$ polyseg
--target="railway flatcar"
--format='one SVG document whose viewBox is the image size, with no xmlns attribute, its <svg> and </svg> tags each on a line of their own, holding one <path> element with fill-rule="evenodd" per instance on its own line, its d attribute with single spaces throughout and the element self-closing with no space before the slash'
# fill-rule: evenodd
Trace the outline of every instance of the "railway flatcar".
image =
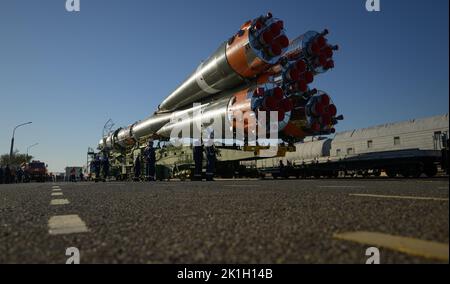
<svg viewBox="0 0 450 284">
<path fill-rule="evenodd" d="M 402 122 L 385 124 L 373 127 L 342 132 L 336 134 L 334 138 L 314 138 L 301 144 L 296 144 L 297 150 L 281 158 L 273 158 L 256 161 L 256 166 L 262 178 L 268 175 L 275 177 L 317 177 L 360 176 L 379 176 L 385 174 L 390 177 L 419 177 L 425 175 L 429 177 L 435 176 L 440 168 L 448 174 L 448 153 L 449 115 L 445 114 L 428 118 L 411 120 Z"/>
</svg>

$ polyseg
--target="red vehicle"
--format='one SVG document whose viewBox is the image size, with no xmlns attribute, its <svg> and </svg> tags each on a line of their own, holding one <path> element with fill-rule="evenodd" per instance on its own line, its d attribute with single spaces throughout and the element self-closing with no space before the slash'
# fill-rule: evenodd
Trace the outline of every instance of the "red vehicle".
<svg viewBox="0 0 450 284">
<path fill-rule="evenodd" d="M 24 170 L 25 176 L 25 181 L 27 182 L 34 181 L 41 182 L 45 182 L 47 177 L 47 169 L 45 163 L 38 161 L 32 161 L 32 162 L 26 165 Z"/>
</svg>

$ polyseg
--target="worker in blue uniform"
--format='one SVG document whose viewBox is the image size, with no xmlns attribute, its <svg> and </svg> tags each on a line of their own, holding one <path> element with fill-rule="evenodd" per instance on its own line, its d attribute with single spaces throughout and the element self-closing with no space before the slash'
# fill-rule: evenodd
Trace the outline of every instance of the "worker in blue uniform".
<svg viewBox="0 0 450 284">
<path fill-rule="evenodd" d="M 141 175 L 141 159 L 140 154 L 138 154 L 135 159 L 134 164 L 134 181 L 140 181 Z"/>
<path fill-rule="evenodd" d="M 109 175 L 109 171 L 110 167 L 109 159 L 107 153 L 104 153 L 104 156 L 102 161 L 103 179 L 104 183 L 106 181 Z"/>
<path fill-rule="evenodd" d="M 146 160 L 146 174 L 148 178 L 149 181 L 155 181 L 156 165 L 156 156 L 153 139 L 150 139 L 147 146 L 144 151 L 144 155 Z"/>
<path fill-rule="evenodd" d="M 192 177 L 193 182 L 194 181 L 200 181 L 202 180 L 202 176 L 203 156 L 203 146 L 200 140 L 195 140 L 197 141 L 194 141 L 193 149 L 194 169 L 194 173 Z"/>
<path fill-rule="evenodd" d="M 213 181 L 214 179 L 215 172 L 216 156 L 216 150 L 214 144 L 214 132 L 210 130 L 208 134 L 207 132 L 207 137 L 205 140 L 205 150 L 207 163 L 206 168 L 206 180 L 209 181 Z"/>
</svg>

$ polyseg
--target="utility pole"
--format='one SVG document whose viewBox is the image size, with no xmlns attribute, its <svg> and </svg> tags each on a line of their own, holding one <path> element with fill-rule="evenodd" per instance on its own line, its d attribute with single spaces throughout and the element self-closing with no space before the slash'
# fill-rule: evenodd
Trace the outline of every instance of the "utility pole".
<svg viewBox="0 0 450 284">
<path fill-rule="evenodd" d="M 11 142 L 10 154 L 9 158 L 11 164 L 12 161 L 13 155 L 14 142 L 14 138 L 16 129 L 22 126 L 24 126 L 32 123 L 33 122 L 29 122 L 25 123 L 18 125 L 14 128 L 12 137 Z"/>
</svg>

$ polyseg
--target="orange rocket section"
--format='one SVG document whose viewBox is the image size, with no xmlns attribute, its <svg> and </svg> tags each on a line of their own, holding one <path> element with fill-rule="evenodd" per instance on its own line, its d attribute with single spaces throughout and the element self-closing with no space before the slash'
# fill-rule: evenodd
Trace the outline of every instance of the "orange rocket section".
<svg viewBox="0 0 450 284">
<path fill-rule="evenodd" d="M 256 119 L 251 120 L 253 119 L 249 116 L 255 113 L 252 110 L 251 104 L 251 100 L 248 96 L 249 89 L 245 89 L 235 94 L 231 102 L 228 110 L 231 114 L 234 119 L 233 120 L 232 125 L 234 129 L 243 129 L 247 133 L 249 127 L 253 127 L 256 128 Z"/>
<path fill-rule="evenodd" d="M 228 62 L 235 72 L 242 76 L 246 78 L 250 78 L 256 76 L 267 68 L 267 64 L 264 63 L 260 58 L 256 57 L 249 61 L 248 58 L 247 50 L 249 47 L 250 41 L 249 39 L 250 35 L 249 33 L 250 23 L 247 23 L 241 30 L 238 34 L 234 36 L 227 46 L 226 54 Z"/>
<path fill-rule="evenodd" d="M 273 66 L 273 62 L 267 62 L 279 57 L 282 53 L 289 45 L 289 41 L 283 31 L 284 27 L 283 21 L 274 19 L 270 13 L 267 16 L 251 21 L 246 22 L 241 28 L 239 32 L 231 38 L 228 42 L 226 50 L 226 54 L 228 62 L 235 72 L 245 78 L 253 78 L 262 73 Z"/>
</svg>

